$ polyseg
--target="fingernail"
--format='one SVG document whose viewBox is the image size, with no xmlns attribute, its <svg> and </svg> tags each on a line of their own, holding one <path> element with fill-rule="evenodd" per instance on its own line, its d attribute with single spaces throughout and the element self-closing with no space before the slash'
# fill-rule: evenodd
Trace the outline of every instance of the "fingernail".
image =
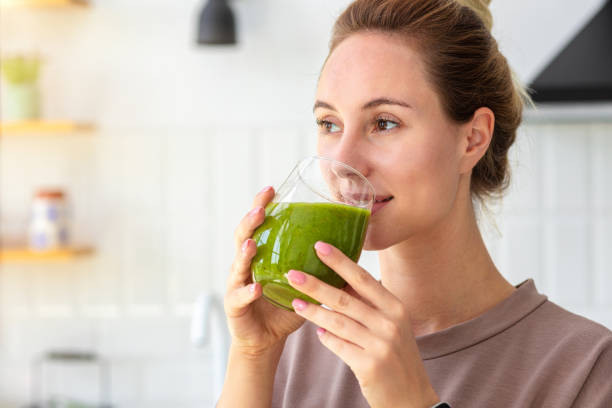
<svg viewBox="0 0 612 408">
<path fill-rule="evenodd" d="M 243 253 L 247 250 L 249 243 L 250 239 L 248 239 L 244 241 L 241 247 L 241 249 Z"/>
<path fill-rule="evenodd" d="M 260 194 L 264 193 L 271 190 L 272 188 L 272 186 L 267 186 L 263 188 L 259 193 Z"/>
<path fill-rule="evenodd" d="M 264 207 L 259 206 L 257 207 L 256 207 L 249 212 L 249 216 L 253 217 L 257 215 L 262 209 Z"/>
<path fill-rule="evenodd" d="M 307 302 L 297 298 L 295 298 L 294 300 L 293 298 L 292 304 L 293 308 L 298 311 L 301 311 L 305 309 L 307 305 Z"/>
<path fill-rule="evenodd" d="M 317 241 L 314 247 L 320 254 L 324 255 L 328 255 L 331 254 L 332 250 L 332 247 L 328 244 L 325 243 L 321 241 Z"/>
<path fill-rule="evenodd" d="M 293 283 L 298 284 L 302 284 L 306 281 L 306 276 L 302 273 L 296 270 L 291 270 L 287 273 L 287 278 Z"/>
<path fill-rule="evenodd" d="M 250 284 L 248 289 L 250 293 L 254 293 L 256 288 L 256 284 L 255 283 L 251 283 L 253 284 Z"/>
<path fill-rule="evenodd" d="M 317 335 L 321 336 L 325 334 L 326 332 L 327 331 L 323 328 L 319 327 L 316 331 Z"/>
</svg>

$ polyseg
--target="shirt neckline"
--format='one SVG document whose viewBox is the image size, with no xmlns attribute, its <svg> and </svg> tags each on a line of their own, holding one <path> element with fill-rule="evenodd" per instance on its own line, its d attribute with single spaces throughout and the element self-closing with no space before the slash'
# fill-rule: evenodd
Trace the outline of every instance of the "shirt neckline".
<svg viewBox="0 0 612 408">
<path fill-rule="evenodd" d="M 423 360 L 435 359 L 464 349 L 484 341 L 506 330 L 521 320 L 547 301 L 547 297 L 539 293 L 536 288 L 533 279 L 528 279 L 517 286 L 515 292 L 489 310 L 474 318 L 447 328 L 440 331 L 416 337 L 416 341 Z"/>
</svg>

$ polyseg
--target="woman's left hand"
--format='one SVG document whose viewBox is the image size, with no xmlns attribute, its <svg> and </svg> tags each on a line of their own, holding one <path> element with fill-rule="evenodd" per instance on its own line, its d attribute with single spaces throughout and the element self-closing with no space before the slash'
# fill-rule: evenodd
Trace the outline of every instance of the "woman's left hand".
<svg viewBox="0 0 612 408">
<path fill-rule="evenodd" d="M 323 242 L 317 242 L 315 249 L 320 259 L 342 277 L 359 297 L 353 296 L 342 289 L 338 289 L 321 281 L 315 277 L 300 271 L 289 271 L 287 275 L 289 282 L 295 288 L 334 310 L 330 310 L 295 298 L 292 304 L 297 314 L 319 326 L 317 330 L 321 342 L 349 366 L 358 380 L 364 396 L 372 408 L 393 407 L 407 407 L 422 408 L 434 406 L 439 400 L 429 381 L 412 332 L 410 319 L 404 305 L 366 271 L 336 248 Z"/>
</svg>

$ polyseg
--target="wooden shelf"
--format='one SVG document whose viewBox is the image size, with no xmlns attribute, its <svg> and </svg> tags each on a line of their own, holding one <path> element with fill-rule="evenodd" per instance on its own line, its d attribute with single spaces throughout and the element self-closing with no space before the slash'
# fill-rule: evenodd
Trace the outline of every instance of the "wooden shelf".
<svg viewBox="0 0 612 408">
<path fill-rule="evenodd" d="M 0 0 L 0 6 L 3 7 L 45 7 L 57 7 L 80 6 L 89 6 L 89 0 Z"/>
<path fill-rule="evenodd" d="M 65 120 L 31 120 L 27 121 L 0 122 L 0 135 L 27 134 L 46 134 L 63 133 L 86 132 L 94 130 L 94 125 L 87 123 L 82 123 Z"/>
<path fill-rule="evenodd" d="M 82 246 L 80 247 L 76 247 L 45 251 L 35 251 L 25 247 L 20 247 L 4 248 L 0 249 L 0 263 L 21 263 L 42 262 L 71 261 L 94 253 L 94 249 L 90 247 Z"/>
</svg>

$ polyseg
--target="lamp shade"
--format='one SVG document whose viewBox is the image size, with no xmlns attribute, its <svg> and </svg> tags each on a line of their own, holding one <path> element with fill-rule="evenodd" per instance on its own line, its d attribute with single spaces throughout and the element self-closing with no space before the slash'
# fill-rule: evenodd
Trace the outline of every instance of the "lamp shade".
<svg viewBox="0 0 612 408">
<path fill-rule="evenodd" d="M 204 45 L 213 44 L 236 44 L 235 21 L 233 13 L 226 0 L 209 0 L 202 10 L 199 17 L 198 34 L 197 42 Z"/>
</svg>

